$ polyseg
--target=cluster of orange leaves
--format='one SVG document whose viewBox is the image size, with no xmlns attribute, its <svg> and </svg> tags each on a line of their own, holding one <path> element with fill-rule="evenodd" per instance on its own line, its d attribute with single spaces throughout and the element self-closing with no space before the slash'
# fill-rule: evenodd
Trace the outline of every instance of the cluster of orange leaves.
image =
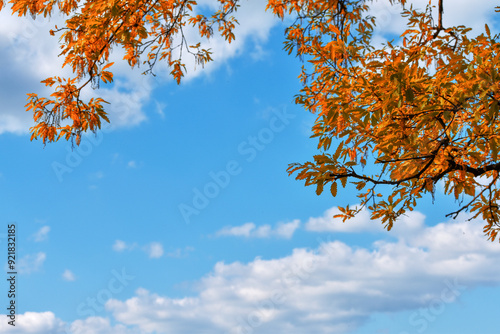
<svg viewBox="0 0 500 334">
<path fill-rule="evenodd" d="M 402 32 L 400 44 L 394 45 L 390 42 L 380 48 L 375 48 L 370 44 L 376 19 L 367 15 L 369 7 L 365 1 L 336 1 L 320 2 L 312 1 L 274 1 L 276 14 L 283 15 L 283 8 L 294 11 L 298 18 L 295 24 L 288 28 L 286 48 L 307 59 L 308 66 L 304 66 L 301 76 L 304 87 L 295 101 L 317 115 L 312 137 L 319 138 L 318 148 L 323 152 L 314 157 L 314 161 L 290 165 L 288 171 L 307 185 L 315 185 L 318 196 L 328 183 L 332 196 L 337 195 L 339 181 L 345 188 L 349 179 L 355 185 L 360 204 L 357 208 L 340 207 L 341 213 L 337 216 L 345 221 L 365 209 L 369 210 L 372 219 L 380 219 L 387 229 L 391 228 L 398 217 L 414 209 L 423 194 L 430 193 L 433 197 L 438 183 L 442 183 L 446 195 L 454 196 L 459 204 L 458 209 L 448 215 L 455 218 L 463 211 L 471 211 L 470 219 L 480 217 L 486 221 L 484 231 L 493 242 L 500 228 L 498 203 L 500 194 L 497 188 L 500 166 L 498 160 L 500 128 L 499 112 L 500 90 L 500 51 L 499 36 L 492 36 L 486 24 L 484 33 L 474 38 L 468 37 L 469 27 L 445 27 L 433 17 L 430 4 L 424 12 L 406 8 L 402 14 L 408 21 L 407 31 Z M 389 192 L 382 193 L 375 191 L 384 186 L 391 188 Z M 439 9 L 434 8 L 434 17 Z"/>
<path fill-rule="evenodd" d="M 111 51 L 117 45 L 125 50 L 124 60 L 133 67 L 140 63 L 147 66 L 145 73 L 152 72 L 157 61 L 166 61 L 171 69 L 170 73 L 179 84 L 186 70 L 181 58 L 183 49 L 196 58 L 196 62 L 203 65 L 212 59 L 210 51 L 201 47 L 201 43 L 189 46 L 184 36 L 184 29 L 188 25 L 198 28 L 200 37 L 209 38 L 213 35 L 213 27 L 217 25 L 219 33 L 229 42 L 234 39 L 233 30 L 237 22 L 231 15 L 238 7 L 236 0 L 217 0 L 220 9 L 208 15 L 197 14 L 196 0 L 89 0 L 84 2 L 73 0 L 10 0 L 13 13 L 18 15 L 49 16 L 55 11 L 65 14 L 67 18 L 64 26 L 50 31 L 51 35 L 60 35 L 61 47 L 60 56 L 64 57 L 64 66 L 70 66 L 75 77 L 64 79 L 54 76 L 41 82 L 54 88 L 54 92 L 48 98 L 40 97 L 36 94 L 29 94 L 29 102 L 26 106 L 28 110 L 32 110 L 37 124 L 31 128 L 32 135 L 31 140 L 41 138 L 44 143 L 56 141 L 62 137 L 69 139 L 76 139 L 76 144 L 80 143 L 82 131 L 95 131 L 100 128 L 102 119 L 109 122 L 103 107 L 104 100 L 99 98 L 82 101 L 82 89 L 90 84 L 96 88 L 100 82 L 109 83 L 113 81 L 113 73 L 108 69 L 114 64 L 109 60 Z M 0 0 L 0 10 L 4 1 Z"/>
</svg>

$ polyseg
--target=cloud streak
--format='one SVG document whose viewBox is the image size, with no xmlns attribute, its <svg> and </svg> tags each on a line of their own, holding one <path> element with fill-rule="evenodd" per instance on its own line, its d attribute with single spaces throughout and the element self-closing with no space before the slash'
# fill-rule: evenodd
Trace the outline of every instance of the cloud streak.
<svg viewBox="0 0 500 334">
<path fill-rule="evenodd" d="M 257 226 L 253 223 L 246 223 L 242 225 L 238 226 L 228 226 L 216 232 L 216 236 L 230 236 L 235 237 L 258 238 L 266 238 L 275 237 L 289 239 L 293 236 L 294 232 L 299 228 L 300 224 L 300 220 L 294 220 L 287 223 L 282 222 L 277 224 L 274 228 L 267 224 L 259 226 Z"/>
<path fill-rule="evenodd" d="M 42 267 L 46 259 L 46 254 L 43 252 L 39 252 L 35 254 L 29 254 L 19 259 L 17 266 L 18 272 L 22 274 L 31 274 L 31 273 L 39 271 Z"/>
<path fill-rule="evenodd" d="M 48 239 L 48 235 L 50 231 L 50 226 L 43 226 L 35 233 L 33 237 L 35 242 L 39 242 L 44 241 Z"/>
<path fill-rule="evenodd" d="M 67 269 L 63 272 L 62 277 L 65 281 L 74 281 L 76 280 L 76 276 L 75 275 L 71 270 Z"/>
<path fill-rule="evenodd" d="M 195 250 L 191 247 L 187 247 L 184 249 L 179 248 L 167 253 L 166 254 L 162 243 L 155 241 L 141 246 L 136 242 L 130 243 L 120 240 L 116 240 L 112 247 L 113 251 L 120 253 L 122 252 L 136 250 L 134 249 L 139 249 L 148 255 L 149 258 L 156 259 L 163 257 L 169 257 L 178 258 L 187 256 L 189 252 Z"/>
</svg>

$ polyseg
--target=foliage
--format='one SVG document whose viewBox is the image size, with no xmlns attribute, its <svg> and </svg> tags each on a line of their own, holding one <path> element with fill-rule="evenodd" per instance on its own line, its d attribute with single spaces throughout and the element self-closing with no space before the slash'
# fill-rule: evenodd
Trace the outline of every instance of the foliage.
<svg viewBox="0 0 500 334">
<path fill-rule="evenodd" d="M 56 10 L 68 16 L 64 27 L 49 31 L 51 35 L 60 34 L 61 54 L 65 59 L 63 66 L 70 66 L 75 76 L 71 78 L 52 77 L 42 81 L 45 85 L 54 87 L 54 91 L 49 98 L 40 97 L 36 94 L 29 94 L 29 103 L 25 106 L 34 113 L 34 119 L 38 124 L 31 129 L 32 134 L 31 139 L 41 138 L 44 143 L 58 141 L 63 135 L 66 139 L 75 138 L 79 145 L 82 131 L 94 131 L 101 127 L 101 119 L 109 122 L 103 107 L 104 100 L 99 98 L 84 102 L 81 97 L 82 89 L 89 84 L 98 87 L 101 79 L 105 84 L 113 81 L 113 74 L 109 69 L 113 64 L 109 59 L 112 48 L 118 46 L 125 50 L 124 60 L 132 67 L 137 66 L 140 62 L 148 67 L 145 73 L 153 73 L 153 68 L 157 61 L 166 61 L 171 69 L 171 74 L 178 83 L 186 70 L 181 58 L 183 50 L 194 56 L 197 63 L 203 65 L 212 59 L 210 51 L 202 48 L 200 43 L 188 45 L 184 33 L 186 25 L 197 27 L 201 37 L 208 38 L 213 35 L 215 25 L 220 33 L 229 43 L 234 37 L 232 30 L 237 22 L 231 15 L 237 8 L 236 0 L 217 0 L 220 9 L 208 16 L 195 13 L 197 3 L 193 0 L 89 0 L 82 3 L 75 0 L 11 0 L 12 11 L 20 16 L 31 14 L 34 18 L 38 15 L 49 16 Z M 67 119 L 72 125 L 61 126 L 61 122 Z"/>
<path fill-rule="evenodd" d="M 498 202 L 500 193 L 497 187 L 500 167 L 498 153 L 500 149 L 499 90 L 500 51 L 499 36 L 492 36 L 487 25 L 485 33 L 471 39 L 467 34 L 471 29 L 464 26 L 446 27 L 442 25 L 443 1 L 439 1 L 437 24 L 433 18 L 430 4 L 423 13 L 406 7 L 402 14 L 408 21 L 408 28 L 401 36 L 401 45 L 394 45 L 390 42 L 379 49 L 370 45 L 375 18 L 365 15 L 369 7 L 365 1 L 333 1 L 321 3 L 314 1 L 274 1 L 275 8 L 289 8 L 298 18 L 295 24 L 288 28 L 286 49 L 308 59 L 310 69 L 303 68 L 301 76 L 304 87 L 295 101 L 317 115 L 312 135 L 320 140 L 318 146 L 322 153 L 314 156 L 314 161 L 291 165 L 288 170 L 307 185 L 315 185 L 319 195 L 328 184 L 334 197 L 337 193 L 338 181 L 345 188 L 348 179 L 355 184 L 361 204 L 358 208 L 339 208 L 344 221 L 367 207 L 373 220 L 379 218 L 389 231 L 398 217 L 415 208 L 418 199 L 428 192 L 434 196 L 438 182 L 442 182 L 445 194 L 454 196 L 460 207 L 448 215 L 456 218 L 461 211 L 470 210 L 473 214 L 471 219 L 481 216 L 487 223 L 483 230 L 493 242 L 500 227 Z M 381 186 L 391 187 L 389 196 L 377 193 Z M 364 174 L 364 168 L 368 163 L 375 172 Z M 281 9 L 275 10 L 278 15 L 282 15 Z"/>
<path fill-rule="evenodd" d="M 429 192 L 433 197 L 439 182 L 443 184 L 445 194 L 454 196 L 459 207 L 448 215 L 456 218 L 461 211 L 470 211 L 473 218 L 480 217 L 487 221 L 484 231 L 493 242 L 500 227 L 498 202 L 500 193 L 497 187 L 500 167 L 498 155 L 500 149 L 499 92 L 499 35 L 492 36 L 487 25 L 484 33 L 473 38 L 468 35 L 471 29 L 464 26 L 446 27 L 442 24 L 443 0 L 439 0 L 438 8 L 427 7 L 425 11 L 414 10 L 403 0 L 380 0 L 392 5 L 404 5 L 402 15 L 407 19 L 408 29 L 403 33 L 399 44 L 388 42 L 382 47 L 374 48 L 372 38 L 376 18 L 367 15 L 371 2 L 360 0 L 269 0 L 266 8 L 279 17 L 291 16 L 296 19 L 286 30 L 285 50 L 306 60 L 300 78 L 304 86 L 295 102 L 317 115 L 312 136 L 318 138 L 320 153 L 310 162 L 290 165 L 288 172 L 307 185 L 315 185 L 318 195 L 328 186 L 334 197 L 350 180 L 356 187 L 361 204 L 358 208 L 340 208 L 344 222 L 366 207 L 374 220 L 379 218 L 389 230 L 398 217 L 415 208 L 420 197 Z M 100 79 L 105 83 L 113 80 L 109 58 L 112 47 L 119 46 L 126 51 L 125 59 L 130 66 L 147 65 L 146 73 L 152 73 L 156 61 L 165 60 L 172 69 L 171 73 L 178 83 L 186 70 L 181 59 L 183 49 L 193 55 L 199 63 L 204 64 L 212 59 L 210 51 L 187 43 L 183 30 L 187 24 L 197 27 L 201 37 L 211 38 L 215 26 L 229 43 L 234 37 L 233 32 L 236 21 L 231 15 L 238 8 L 238 0 L 217 0 L 221 9 L 209 15 L 197 14 L 195 0 L 87 0 L 82 3 L 72 0 L 11 0 L 13 13 L 49 16 L 55 9 L 69 16 L 64 27 L 53 30 L 51 34 L 60 34 L 64 64 L 72 68 L 75 77 L 66 79 L 55 77 L 42 81 L 55 89 L 50 98 L 41 98 L 34 94 L 29 94 L 28 110 L 32 110 L 37 125 L 32 128 L 32 139 L 41 138 L 43 142 L 75 137 L 78 145 L 82 131 L 96 130 L 107 117 L 99 98 L 85 102 L 80 99 L 81 90 L 90 83 L 97 87 Z M 388 196 L 378 192 L 382 186 L 390 189 Z M 72 120 L 72 125 L 60 126 L 64 119 Z"/>
</svg>

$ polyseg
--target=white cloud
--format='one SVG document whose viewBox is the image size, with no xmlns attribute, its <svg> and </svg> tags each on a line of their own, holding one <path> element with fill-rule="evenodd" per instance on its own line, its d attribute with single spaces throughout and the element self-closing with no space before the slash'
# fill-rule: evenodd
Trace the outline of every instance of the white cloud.
<svg viewBox="0 0 500 334">
<path fill-rule="evenodd" d="M 196 283 L 198 293 L 189 297 L 177 298 L 162 295 L 139 288 L 134 296 L 125 300 L 111 299 L 104 305 L 113 318 L 92 317 L 74 321 L 70 326 L 73 334 L 94 333 L 110 334 L 127 333 L 197 333 L 201 327 L 205 334 L 229 333 L 234 334 L 246 333 L 273 334 L 287 330 L 296 334 L 329 334 L 350 332 L 362 325 L 374 314 L 415 310 L 415 320 L 422 316 L 417 309 L 455 302 L 464 293 L 479 286 L 491 286 L 500 284 L 500 246 L 487 241 L 478 225 L 481 221 L 465 222 L 469 217 L 463 217 L 458 221 L 450 221 L 430 227 L 423 225 L 424 216 L 420 213 L 407 217 L 413 222 L 396 225 L 395 241 L 378 240 L 369 247 L 353 247 L 336 240 L 323 240 L 316 249 L 297 248 L 288 256 L 266 260 L 257 258 L 247 263 L 217 263 L 211 272 Z M 19 318 L 19 333 L 59 333 L 64 324 L 50 312 L 25 314 L 31 320 Z M 2 332 L 13 332 L 3 321 L 0 326 Z"/>
<path fill-rule="evenodd" d="M 67 281 L 75 281 L 76 279 L 76 277 L 72 271 L 68 269 L 67 269 L 63 272 L 62 277 L 63 279 Z"/>
<path fill-rule="evenodd" d="M 165 254 L 166 257 L 177 258 L 182 258 L 187 257 L 190 252 L 194 251 L 194 248 L 189 246 L 188 246 L 183 249 L 179 248 L 178 248 L 173 251 L 169 252 Z"/>
<path fill-rule="evenodd" d="M 156 294 L 143 289 L 137 290 L 136 296 L 124 301 L 112 299 L 107 302 L 106 307 L 118 322 L 128 325 L 134 325 L 147 332 L 170 333 L 196 332 L 196 328 L 204 328 L 205 333 L 241 333 L 254 332 L 263 334 L 281 332 L 285 328 L 293 329 L 294 334 L 319 333 L 343 333 L 354 330 L 368 320 L 371 315 L 378 312 L 396 312 L 421 308 L 437 302 L 451 303 L 467 290 L 483 284 L 500 284 L 500 247 L 487 241 L 475 222 L 448 222 L 429 227 L 421 226 L 422 214 L 418 213 L 408 217 L 415 222 L 400 225 L 395 242 L 377 241 L 369 248 L 355 248 L 336 240 L 330 241 L 326 240 L 315 250 L 298 248 L 291 255 L 281 258 L 268 260 L 256 259 L 248 263 L 217 263 L 211 273 L 199 281 L 199 294 L 191 297 L 173 298 Z"/>
<path fill-rule="evenodd" d="M 137 244 L 135 243 L 128 244 L 125 242 L 121 240 L 116 240 L 112 247 L 114 251 L 118 252 L 122 252 L 126 250 L 132 250 L 137 247 Z"/>
<path fill-rule="evenodd" d="M 132 160 L 128 162 L 127 167 L 130 168 L 137 168 L 137 162 L 133 160 Z"/>
<path fill-rule="evenodd" d="M 272 232 L 271 226 L 267 224 L 260 226 L 259 227 L 255 229 L 255 228 L 250 231 L 246 237 L 269 238 Z"/>
<path fill-rule="evenodd" d="M 233 227 L 229 226 L 223 228 L 217 232 L 216 231 L 216 236 L 228 236 L 261 238 L 278 237 L 288 239 L 292 237 L 295 231 L 300 225 L 300 220 L 293 220 L 293 221 L 287 223 L 279 222 L 274 229 L 269 224 L 262 225 L 258 227 L 253 223 L 246 223 L 242 225 Z"/>
<path fill-rule="evenodd" d="M 125 242 L 121 240 L 116 240 L 113 246 L 113 250 L 117 252 L 121 252 L 128 248 Z"/>
<path fill-rule="evenodd" d="M 256 227 L 254 223 L 246 223 L 242 225 L 234 227 L 225 227 L 216 233 L 216 235 L 221 236 L 237 236 L 250 237 L 251 233 L 255 228 Z"/>
<path fill-rule="evenodd" d="M 48 239 L 48 235 L 50 231 L 50 226 L 42 226 L 34 235 L 34 240 L 35 242 L 39 242 L 44 241 Z"/>
<path fill-rule="evenodd" d="M 89 178 L 92 180 L 96 180 L 104 178 L 104 176 L 105 176 L 103 171 L 97 171 L 97 172 L 89 174 Z"/>
<path fill-rule="evenodd" d="M 98 96 L 111 104 L 105 105 L 105 109 L 108 114 L 110 121 L 109 129 L 114 129 L 124 127 L 133 127 L 148 119 L 143 109 L 150 99 L 154 88 L 153 79 L 142 75 L 138 69 L 132 69 L 125 67 L 114 66 L 110 69 L 115 72 L 115 76 L 112 89 L 103 85 L 99 90 L 94 90 L 90 88 L 86 89 L 83 95 L 87 99 Z M 121 52 L 116 52 L 111 60 L 118 64 L 123 61 Z"/>
<path fill-rule="evenodd" d="M 161 243 L 157 242 L 152 242 L 143 248 L 145 249 L 145 250 L 150 258 L 160 258 L 164 253 L 163 247 Z"/>
<path fill-rule="evenodd" d="M 384 226 L 380 219 L 371 220 L 369 211 L 364 209 L 354 217 L 344 222 L 339 218 L 333 218 L 333 216 L 342 213 L 336 206 L 325 211 L 322 217 L 310 217 L 305 226 L 305 230 L 316 232 L 338 232 L 349 233 L 372 232 L 384 232 Z M 409 212 L 398 219 L 391 230 L 391 235 L 402 237 L 407 234 L 413 233 L 415 230 L 423 228 L 425 216 L 419 212 L 413 211 L 414 212 Z M 351 206 L 356 208 L 356 205 Z"/>
<path fill-rule="evenodd" d="M 40 270 L 46 258 L 46 254 L 43 252 L 39 252 L 35 254 L 30 254 L 23 257 L 19 259 L 17 266 L 17 269 L 19 273 L 24 274 L 29 274 L 33 272 Z"/>
<path fill-rule="evenodd" d="M 483 176 L 475 177 L 474 176 L 474 180 L 482 186 L 487 186 L 493 181 L 493 177 L 489 176 L 481 175 Z M 442 181 L 442 187 L 444 191 L 444 181 Z"/>
<path fill-rule="evenodd" d="M 165 119 L 165 108 L 168 106 L 164 103 L 162 103 L 158 101 L 155 101 L 155 106 L 156 108 L 154 109 L 156 113 L 160 116 L 161 119 Z"/>
<path fill-rule="evenodd" d="M 382 231 L 383 227 L 379 220 L 370 220 L 369 211 L 363 210 L 353 218 L 342 223 L 342 219 L 336 218 L 334 220 L 333 216 L 342 213 L 336 206 L 325 211 L 323 216 L 319 217 L 311 217 L 305 225 L 305 229 L 309 231 L 320 232 L 369 232 Z M 355 207 L 356 205 L 351 206 Z"/>
<path fill-rule="evenodd" d="M 293 220 L 292 222 L 286 223 L 278 223 L 274 231 L 274 234 L 281 237 L 288 239 L 290 239 L 293 235 L 295 231 L 300 225 L 300 221 L 298 220 Z"/>
<path fill-rule="evenodd" d="M 45 96 L 50 91 L 39 82 L 49 76 L 69 73 L 68 69 L 61 70 L 62 60 L 57 57 L 59 51 L 57 39 L 49 36 L 48 30 L 61 20 L 55 17 L 50 21 L 42 17 L 36 20 L 23 17 L 11 16 L 10 4 L 0 12 L 0 42 L 2 46 L 0 50 L 0 71 L 2 75 L 0 79 L 0 98 L 2 105 L 0 112 L 0 133 L 9 132 L 19 134 L 26 134 L 31 126 L 33 126 L 32 113 L 25 111 L 26 94 L 35 92 Z"/>
<path fill-rule="evenodd" d="M 139 248 L 142 250 L 151 258 L 159 258 L 163 256 L 164 252 L 163 245 L 159 242 L 151 242 Z M 116 240 L 112 247 L 114 251 L 118 252 L 129 251 L 133 250 L 139 247 L 138 243 L 135 242 L 131 243 L 127 243 L 121 240 Z M 180 256 L 181 250 L 177 251 L 173 253 L 168 253 L 167 256 L 175 257 Z"/>
<path fill-rule="evenodd" d="M 11 333 L 22 334 L 26 333 L 35 334 L 53 334 L 66 333 L 64 322 L 60 319 L 55 317 L 54 313 L 50 312 L 26 312 L 23 314 L 17 314 L 16 319 L 15 326 L 12 326 L 7 323 L 8 318 L 4 315 L 1 316 L 5 321 L 0 321 L 0 333 Z"/>
<path fill-rule="evenodd" d="M 494 34 L 499 31 L 495 28 L 493 22 L 496 4 L 488 0 L 480 0 L 474 1 L 473 7 L 469 0 L 456 0 L 452 2 L 444 2 L 443 23 L 445 27 L 464 25 L 472 28 L 471 35 L 478 35 L 485 32 L 484 26 L 487 22 Z M 380 45 L 393 38 L 397 39 L 407 28 L 407 19 L 400 15 L 402 9 L 401 5 L 392 6 L 388 1 L 377 1 L 370 4 L 370 10 L 369 14 L 377 17 L 373 40 L 375 45 Z M 405 6 L 408 9 L 411 5 L 415 9 L 424 10 L 429 1 L 427 0 L 409 0 Z M 434 19 L 437 21 L 437 15 L 436 10 L 433 10 Z M 437 6 L 438 0 L 432 0 L 432 5 Z"/>
<path fill-rule="evenodd" d="M 128 328 L 122 324 L 111 325 L 110 319 L 99 317 L 90 317 L 83 320 L 77 320 L 69 324 L 56 317 L 53 312 L 26 312 L 23 314 L 17 314 L 16 319 L 15 326 L 11 326 L 5 321 L 0 322 L 0 333 L 32 334 L 135 334 L 140 333 L 136 330 Z M 9 320 L 4 314 L 2 318 Z"/>
<path fill-rule="evenodd" d="M 484 23 L 492 23 L 495 13 L 495 4 L 487 0 L 476 0 L 473 7 L 468 0 L 455 0 L 453 3 L 449 2 L 444 2 L 443 23 L 445 27 L 463 25 L 473 28 L 474 32 L 478 34 L 484 32 Z M 381 1 L 370 4 L 370 14 L 377 18 L 375 31 L 382 34 L 390 33 L 399 35 L 407 29 L 407 18 L 401 17 L 402 6 L 398 5 L 392 6 L 389 2 Z M 408 10 L 412 5 L 413 8 L 421 11 L 425 9 L 429 2 L 428 0 L 409 0 L 405 6 Z M 437 22 L 437 8 L 438 0 L 432 0 L 432 5 L 436 6 L 433 10 L 433 16 Z"/>
<path fill-rule="evenodd" d="M 110 325 L 110 321 L 108 318 L 96 317 L 90 317 L 84 320 L 76 320 L 71 324 L 70 329 L 71 334 L 129 334 L 139 333 L 137 331 L 133 331 L 125 326 L 121 324 L 117 324 L 114 326 Z"/>
</svg>

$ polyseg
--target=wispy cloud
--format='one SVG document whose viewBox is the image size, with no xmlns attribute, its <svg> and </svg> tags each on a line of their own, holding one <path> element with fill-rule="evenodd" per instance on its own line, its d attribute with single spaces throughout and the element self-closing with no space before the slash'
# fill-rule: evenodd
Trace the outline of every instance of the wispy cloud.
<svg viewBox="0 0 500 334">
<path fill-rule="evenodd" d="M 29 254 L 19 259 L 17 266 L 18 272 L 24 274 L 30 274 L 34 272 L 39 271 L 43 265 L 43 264 L 46 259 L 46 254 L 43 252 L 39 252 L 35 254 Z"/>
<path fill-rule="evenodd" d="M 62 277 L 63 279 L 67 281 L 74 281 L 76 280 L 76 276 L 75 275 L 71 270 L 67 269 L 63 272 Z"/>
<path fill-rule="evenodd" d="M 279 222 L 274 228 L 270 225 L 266 224 L 266 225 L 257 226 L 253 223 L 246 223 L 242 225 L 238 226 L 228 226 L 216 232 L 216 236 L 232 236 L 236 237 L 257 238 L 265 238 L 276 237 L 288 239 L 292 237 L 294 233 L 300 225 L 300 220 L 294 220 L 287 223 Z"/>
<path fill-rule="evenodd" d="M 105 176 L 103 171 L 98 171 L 94 173 L 92 173 L 89 175 L 89 179 L 94 180 L 96 180 L 104 178 L 104 176 Z"/>
<path fill-rule="evenodd" d="M 138 167 L 138 165 L 136 161 L 132 160 L 128 162 L 127 165 L 128 168 L 132 168 L 133 169 Z"/>
<path fill-rule="evenodd" d="M 44 241 L 48 239 L 48 235 L 50 231 L 50 226 L 44 226 L 40 228 L 33 236 L 35 242 L 39 242 Z"/>
<path fill-rule="evenodd" d="M 145 252 L 148 256 L 148 257 L 157 259 L 162 257 L 165 253 L 162 243 L 158 242 L 151 242 L 142 246 L 141 246 L 136 242 L 128 243 L 124 241 L 120 240 L 116 240 L 112 247 L 114 251 L 118 252 L 131 251 L 135 249 L 139 249 Z"/>
<path fill-rule="evenodd" d="M 168 252 L 164 255 L 167 257 L 176 258 L 183 258 L 188 256 L 189 254 L 190 253 L 194 251 L 194 248 L 189 246 L 188 246 L 184 248 L 178 248 L 173 251 Z"/>
<path fill-rule="evenodd" d="M 165 119 L 165 111 L 166 105 L 167 104 L 156 101 L 155 102 L 155 112 L 159 115 L 161 119 Z"/>
<path fill-rule="evenodd" d="M 256 230 L 256 225 L 253 223 L 246 223 L 240 226 L 230 227 L 232 226 L 225 227 L 216 233 L 216 235 L 221 236 L 235 236 L 250 237 L 252 231 Z"/>
<path fill-rule="evenodd" d="M 160 242 L 151 242 L 151 243 L 145 246 L 144 249 L 147 253 L 150 258 L 158 258 L 162 257 L 164 253 L 163 246 Z"/>
<path fill-rule="evenodd" d="M 137 247 L 137 243 L 130 243 L 128 244 L 124 241 L 120 240 L 116 240 L 112 247 L 113 250 L 117 252 L 122 252 L 126 250 L 132 250 L 136 248 Z"/>
</svg>

